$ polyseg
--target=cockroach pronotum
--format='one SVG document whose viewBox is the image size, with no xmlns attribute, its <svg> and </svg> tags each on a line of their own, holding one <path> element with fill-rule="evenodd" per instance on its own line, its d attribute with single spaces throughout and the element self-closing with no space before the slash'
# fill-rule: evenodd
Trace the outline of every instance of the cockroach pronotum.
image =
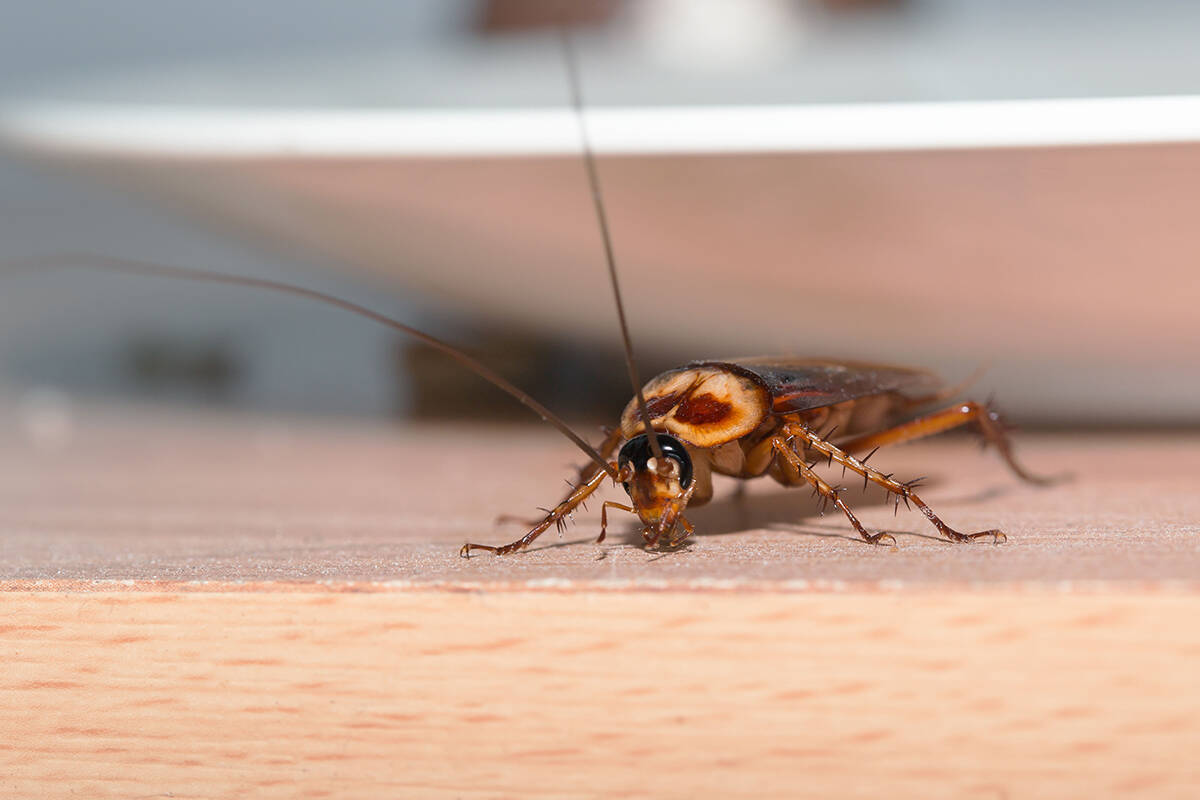
<svg viewBox="0 0 1200 800">
<path fill-rule="evenodd" d="M 610 508 L 638 515 L 646 547 L 677 547 L 695 531 L 683 512 L 711 500 L 713 472 L 744 480 L 768 475 L 784 486 L 810 486 L 823 502 L 839 508 L 866 543 L 895 545 L 892 534 L 867 530 L 840 496 L 840 491 L 814 471 L 822 462 L 840 467 L 884 488 L 899 503 L 915 505 L 945 539 L 962 543 L 986 538 L 997 544 L 1007 539 L 999 529 L 962 533 L 945 524 L 916 493 L 920 480 L 900 481 L 866 463 L 880 447 L 926 437 L 968 424 L 975 426 L 1019 478 L 1038 485 L 1051 481 L 1027 472 L 1015 459 L 1000 416 L 987 405 L 965 400 L 914 418 L 916 412 L 953 396 L 932 373 L 918 369 L 838 360 L 762 357 L 699 361 L 665 372 L 642 385 L 634 360 L 594 156 L 587 135 L 577 67 L 568 35 L 562 37 L 573 106 L 580 129 L 583 161 L 604 246 L 634 396 L 621 415 L 618 425 L 594 448 L 550 410 L 480 362 L 450 344 L 368 308 L 313 290 L 275 281 L 105 257 L 60 256 L 35 259 L 37 265 L 72 263 L 132 274 L 231 284 L 289 293 L 340 307 L 416 338 L 449 355 L 532 410 L 557 429 L 589 457 L 569 492 L 519 539 L 501 546 L 467 543 L 459 550 L 463 558 L 478 550 L 501 555 L 523 550 L 552 526 L 562 528 L 569 516 L 608 479 L 625 487 L 630 503 L 603 502 L 598 542 L 604 541 Z"/>
</svg>

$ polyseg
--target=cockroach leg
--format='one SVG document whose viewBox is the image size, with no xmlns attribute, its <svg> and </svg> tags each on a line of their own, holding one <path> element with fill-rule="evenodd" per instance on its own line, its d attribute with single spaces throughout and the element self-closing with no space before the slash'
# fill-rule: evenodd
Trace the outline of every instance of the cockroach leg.
<svg viewBox="0 0 1200 800">
<path fill-rule="evenodd" d="M 596 447 L 599 454 L 606 460 L 611 459 L 623 437 L 619 429 L 603 428 L 605 439 Z M 575 481 L 568 481 L 571 487 L 560 503 L 569 500 L 576 488 L 591 480 L 600 469 L 599 465 L 594 461 L 589 461 L 580 468 Z M 504 514 L 497 516 L 493 524 L 498 525 L 514 523 L 532 527 L 541 523 L 542 517 L 532 518 L 511 514 Z"/>
<path fill-rule="evenodd" d="M 683 517 L 682 512 L 688 505 L 697 487 L 697 483 L 694 479 L 684 492 L 660 517 L 656 525 L 643 529 L 643 539 L 647 546 L 652 548 L 657 546 L 664 535 L 674 531 L 677 525 L 682 525 L 685 532 L 681 535 L 674 535 L 667 539 L 668 548 L 674 547 L 681 543 L 694 532 L 694 528 L 690 522 Z"/>
<path fill-rule="evenodd" d="M 601 513 L 601 526 L 600 533 L 596 541 L 597 545 L 605 540 L 608 521 L 607 518 L 607 510 L 611 507 L 623 511 L 636 514 L 636 510 L 633 507 L 612 501 L 606 501 L 602 504 Z"/>
<path fill-rule="evenodd" d="M 906 483 L 894 480 L 891 476 L 868 466 L 843 450 L 819 437 L 804 425 L 797 422 L 789 422 L 782 425 L 786 439 L 791 439 L 796 449 L 812 449 L 879 485 L 907 503 L 912 501 L 942 535 L 953 541 L 963 542 L 990 537 L 994 544 L 1006 541 L 1005 533 L 995 529 L 969 534 L 964 534 L 953 529 L 944 523 L 914 491 L 914 482 Z M 803 466 L 803 461 L 797 456 L 797 461 Z"/>
<path fill-rule="evenodd" d="M 460 550 L 460 557 L 469 558 L 473 550 L 489 551 L 497 555 L 505 555 L 525 548 L 552 525 L 561 525 L 572 511 L 577 507 L 599 487 L 605 478 L 609 477 L 608 473 L 598 470 L 596 474 L 575 488 L 567 497 L 551 510 L 547 514 L 542 520 L 520 539 L 502 546 L 495 546 L 470 543 L 464 544 Z M 614 463 L 613 467 L 614 473 L 619 470 Z"/>
<path fill-rule="evenodd" d="M 866 529 L 841 498 L 837 490 L 832 487 L 818 475 L 797 455 L 784 437 L 775 436 L 771 439 L 772 447 L 784 461 L 785 469 L 808 482 L 824 501 L 831 502 L 842 511 L 854 528 L 868 544 L 896 546 L 896 540 L 892 535 L 884 532 L 873 534 Z"/>
<path fill-rule="evenodd" d="M 668 543 L 668 548 L 674 548 L 679 546 L 694 533 L 694 526 L 685 517 L 681 516 L 678 519 L 677 524 L 683 528 L 683 533 L 672 538 Z"/>
<path fill-rule="evenodd" d="M 973 423 L 977 426 L 986 443 L 995 447 L 1013 473 L 1026 482 L 1038 485 L 1048 485 L 1061 480 L 1062 476 L 1052 477 L 1038 476 L 1027 471 L 1016 459 L 999 413 L 987 405 L 971 401 L 965 401 L 885 430 L 840 442 L 839 446 L 846 452 L 858 452 L 927 437 Z"/>
</svg>

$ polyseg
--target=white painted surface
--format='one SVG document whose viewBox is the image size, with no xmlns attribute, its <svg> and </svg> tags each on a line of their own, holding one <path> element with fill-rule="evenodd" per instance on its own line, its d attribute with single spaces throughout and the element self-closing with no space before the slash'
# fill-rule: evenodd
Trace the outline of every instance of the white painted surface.
<svg viewBox="0 0 1200 800">
<path fill-rule="evenodd" d="M 1179 142 L 1200 141 L 1200 96 L 1183 96 L 927 103 L 878 103 L 774 107 L 602 108 L 586 112 L 587 127 L 598 154 L 680 154 L 945 149 Z M 297 157 L 422 157 L 538 155 L 573 155 L 581 151 L 577 120 L 568 109 L 385 110 L 189 108 L 46 104 L 13 107 L 0 117 L 0 136 L 23 148 L 78 154 L 148 157 Z"/>
</svg>

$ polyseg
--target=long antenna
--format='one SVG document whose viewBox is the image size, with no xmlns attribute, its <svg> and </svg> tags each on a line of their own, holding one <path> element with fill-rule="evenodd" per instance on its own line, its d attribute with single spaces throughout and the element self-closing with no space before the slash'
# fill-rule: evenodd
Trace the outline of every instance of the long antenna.
<svg viewBox="0 0 1200 800">
<path fill-rule="evenodd" d="M 598 451 L 578 435 L 561 419 L 529 395 L 483 364 L 450 344 L 392 318 L 355 303 L 314 290 L 277 281 L 190 268 L 170 267 L 140 260 L 76 254 L 64 254 L 3 262 L 6 268 L 35 268 L 76 266 L 129 274 L 242 286 L 286 293 L 314 300 L 343 309 L 409 335 L 441 351 L 513 397 L 561 432 L 593 460 L 615 480 L 618 474 Z"/>
<path fill-rule="evenodd" d="M 582 93 L 577 60 L 569 31 L 564 25 L 560 32 L 573 108 L 578 123 L 584 162 L 594 206 L 602 237 L 607 266 L 616 305 L 630 379 L 638 402 L 639 410 L 653 454 L 660 469 L 666 469 L 666 463 L 652 425 L 636 364 L 618 279 L 613 248 L 594 155 L 589 136 L 584 115 Z"/>
</svg>

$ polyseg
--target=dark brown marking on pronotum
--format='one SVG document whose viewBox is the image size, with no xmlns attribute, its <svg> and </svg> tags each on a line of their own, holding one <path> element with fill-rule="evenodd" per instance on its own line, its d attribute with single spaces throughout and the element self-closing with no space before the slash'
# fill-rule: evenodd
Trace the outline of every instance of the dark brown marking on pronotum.
<svg viewBox="0 0 1200 800">
<path fill-rule="evenodd" d="M 716 423 L 728 418 L 733 409 L 732 404 L 721 400 L 711 394 L 692 394 L 682 401 L 675 412 L 675 418 L 682 422 L 694 425 L 706 425 Z"/>
<path fill-rule="evenodd" d="M 685 397 L 685 394 L 681 392 L 675 392 L 669 394 L 650 398 L 647 402 L 647 413 L 651 421 L 664 415 L 681 404 Z"/>
</svg>

